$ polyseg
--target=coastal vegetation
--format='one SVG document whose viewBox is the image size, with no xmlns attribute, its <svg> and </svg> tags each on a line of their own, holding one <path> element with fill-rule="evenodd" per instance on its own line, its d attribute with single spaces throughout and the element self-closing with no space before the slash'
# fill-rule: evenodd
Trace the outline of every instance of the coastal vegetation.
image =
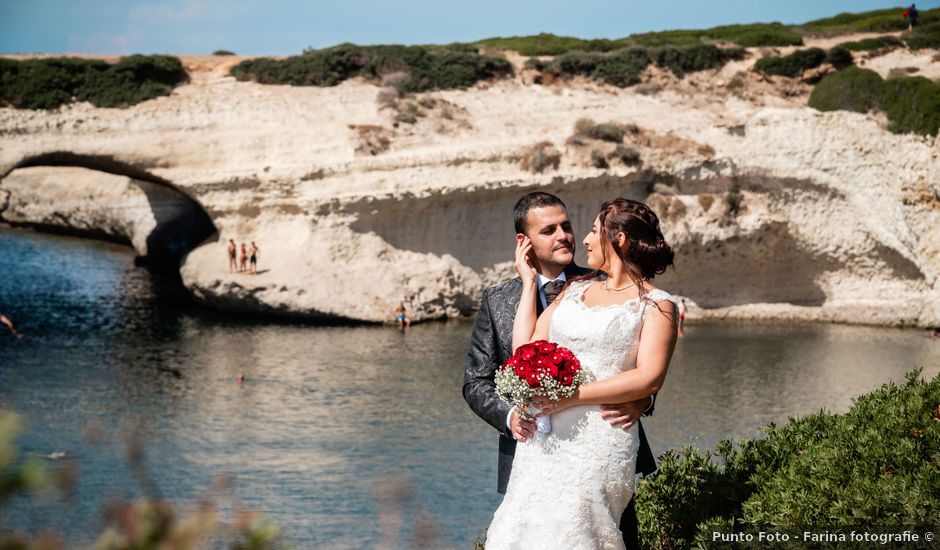
<svg viewBox="0 0 940 550">
<path fill-rule="evenodd" d="M 798 50 L 789 55 L 780 57 L 776 56 L 770 56 L 759 59 L 755 64 L 755 69 L 768 75 L 773 75 L 791 77 L 800 77 L 805 70 L 817 67 L 823 63 L 826 59 L 826 51 L 820 48 L 808 48 L 810 49 Z"/>
<path fill-rule="evenodd" d="M 798 25 L 784 25 L 780 23 L 760 23 L 719 26 L 707 29 L 673 30 L 635 34 L 616 39 L 585 39 L 542 33 L 535 35 L 490 38 L 478 41 L 474 45 L 495 49 L 511 50 L 525 56 L 555 56 L 571 52 L 607 52 L 632 47 L 660 48 L 665 47 L 681 47 L 722 42 L 744 47 L 779 47 L 803 45 L 803 37 L 823 34 L 834 35 L 864 32 L 893 32 L 905 30 L 908 24 L 898 8 L 858 13 L 844 13 L 831 17 L 811 21 Z M 916 35 L 923 34 L 935 23 L 940 22 L 940 8 L 920 11 L 921 28 L 908 39 L 919 40 Z M 861 40 L 865 43 L 862 49 L 874 49 L 880 46 Z"/>
<path fill-rule="evenodd" d="M 850 51 L 868 51 L 884 49 L 891 49 L 904 46 L 904 42 L 892 35 L 874 37 L 860 40 L 841 43 L 838 46 Z"/>
<path fill-rule="evenodd" d="M 571 52 L 607 52 L 632 47 L 660 48 L 671 47 L 676 48 L 700 45 L 713 41 L 728 42 L 744 47 L 802 45 L 802 37 L 779 23 L 764 24 L 730 25 L 701 30 L 675 30 L 636 34 L 621 39 L 583 39 L 543 33 L 537 35 L 489 38 L 479 41 L 476 45 L 494 49 L 511 50 L 526 56 L 539 56 L 558 55 Z"/>
<path fill-rule="evenodd" d="M 481 55 L 473 48 L 462 46 L 404 46 L 400 45 L 364 46 L 342 44 L 334 47 L 318 50 L 307 50 L 301 55 L 284 59 L 258 58 L 243 61 L 232 68 L 231 74 L 239 80 L 248 80 L 266 84 L 284 84 L 298 86 L 333 86 L 356 76 L 379 82 L 388 74 L 399 74 L 401 82 L 396 87 L 402 92 L 418 92 L 442 89 L 464 88 L 481 81 L 512 74 L 512 67 L 505 58 Z"/>
<path fill-rule="evenodd" d="M 730 59 L 742 59 L 746 54 L 746 50 L 739 48 L 722 48 L 712 45 L 699 44 L 694 46 L 652 48 L 632 47 L 613 51 L 608 53 L 586 52 L 571 52 L 560 55 L 549 61 L 534 57 L 527 60 L 526 67 L 557 78 L 587 77 L 619 87 L 631 86 L 640 82 L 643 71 L 651 64 L 667 69 L 680 78 L 687 73 L 720 67 Z"/>
<path fill-rule="evenodd" d="M 707 29 L 687 29 L 635 34 L 615 39 L 587 39 L 543 33 L 527 36 L 495 37 L 469 43 L 457 43 L 441 46 L 403 46 L 395 45 L 361 46 L 345 44 L 318 50 L 305 50 L 303 55 L 283 59 L 261 58 L 243 61 L 230 71 L 237 79 L 269 84 L 332 86 L 358 75 L 377 82 L 392 73 L 406 75 L 398 89 L 402 93 L 469 87 L 479 81 L 511 75 L 512 67 L 506 59 L 486 54 L 493 50 L 511 50 L 528 57 L 525 66 L 550 77 L 566 79 L 581 76 L 620 87 L 632 86 L 641 82 L 642 72 L 650 65 L 668 69 L 679 78 L 690 72 L 719 68 L 729 61 L 746 58 L 748 47 L 781 47 L 802 45 L 806 36 L 870 31 L 889 32 L 905 29 L 906 21 L 897 8 L 857 14 L 843 14 L 798 25 L 784 25 L 776 22 L 718 26 Z M 903 46 L 906 42 L 913 47 L 936 47 L 937 39 L 929 23 L 940 20 L 940 9 L 921 11 L 921 21 L 926 25 L 902 40 L 894 37 L 881 37 L 846 43 L 828 52 L 815 48 L 800 50 L 788 56 L 773 56 L 758 61 L 758 69 L 767 74 L 796 77 L 805 70 L 828 62 L 839 68 L 851 65 L 851 56 L 848 52 Z"/>
<path fill-rule="evenodd" d="M 807 105 L 821 111 L 845 110 L 863 113 L 878 109 L 887 115 L 890 131 L 897 133 L 912 133 L 935 136 L 940 128 L 940 85 L 924 77 L 901 77 L 884 80 L 875 71 L 851 67 L 825 77 L 814 87 Z"/>
<path fill-rule="evenodd" d="M 810 21 L 801 25 L 797 25 L 793 28 L 804 34 L 829 34 L 833 35 L 866 32 L 890 32 L 906 30 L 908 25 L 906 20 L 902 15 L 902 8 L 891 8 L 858 13 L 841 13 L 835 16 Z M 940 8 L 920 11 L 920 24 L 925 25 L 940 21 Z"/>
<path fill-rule="evenodd" d="M 616 143 L 620 143 L 623 141 L 624 133 L 623 129 L 614 123 L 602 123 L 598 124 L 588 118 L 583 118 L 576 121 L 574 128 L 574 135 L 594 139 Z"/>
<path fill-rule="evenodd" d="M 798 532 L 817 528 L 855 529 L 873 526 L 907 528 L 935 523 L 936 512 L 940 507 L 940 375 L 928 381 L 920 380 L 920 370 L 908 374 L 903 385 L 888 384 L 856 399 L 850 410 L 845 414 L 818 413 L 791 420 L 786 426 L 766 426 L 763 439 L 719 442 L 713 454 L 690 446 L 678 451 L 668 451 L 660 457 L 658 475 L 639 483 L 636 496 L 642 547 L 679 549 L 712 546 L 712 533 L 756 533 L 763 526 L 787 526 Z"/>
<path fill-rule="evenodd" d="M 52 109 L 74 101 L 87 101 L 98 107 L 127 107 L 156 97 L 169 95 L 175 87 L 188 79 L 180 60 L 176 57 L 161 55 L 131 55 L 112 63 L 96 60 L 73 58 L 55 58 L 22 60 L 0 59 L 0 104 L 29 109 Z"/>
<path fill-rule="evenodd" d="M 628 40 L 639 45 L 648 47 L 687 46 L 718 41 L 737 45 L 743 47 L 774 47 L 803 45 L 802 37 L 797 33 L 782 24 L 774 22 L 770 23 L 739 24 L 722 26 L 701 30 L 672 30 L 631 35 Z"/>
<path fill-rule="evenodd" d="M 917 50 L 929 48 L 936 49 L 940 48 L 940 20 L 934 24 L 919 26 L 914 33 L 905 33 L 905 39 L 908 46 L 913 50 Z"/>
</svg>

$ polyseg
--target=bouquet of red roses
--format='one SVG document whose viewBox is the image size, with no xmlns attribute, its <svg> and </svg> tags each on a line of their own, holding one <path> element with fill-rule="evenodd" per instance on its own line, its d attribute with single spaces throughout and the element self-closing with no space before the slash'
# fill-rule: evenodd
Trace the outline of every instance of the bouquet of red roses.
<svg viewBox="0 0 940 550">
<path fill-rule="evenodd" d="M 580 362 L 570 350 L 546 340 L 539 340 L 519 347 L 512 356 L 504 362 L 495 376 L 496 390 L 498 395 L 512 405 L 532 414 L 536 414 L 541 411 L 529 409 L 528 405 L 535 396 L 543 396 L 553 400 L 571 397 L 580 385 L 589 381 L 588 373 L 581 368 Z M 548 417 L 537 418 L 539 432 L 551 432 L 551 425 Z"/>
</svg>

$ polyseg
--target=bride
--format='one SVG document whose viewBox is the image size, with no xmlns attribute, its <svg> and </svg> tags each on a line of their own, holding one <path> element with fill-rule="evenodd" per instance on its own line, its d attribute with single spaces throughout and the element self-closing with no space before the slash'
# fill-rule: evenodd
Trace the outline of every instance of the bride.
<svg viewBox="0 0 940 550">
<path fill-rule="evenodd" d="M 584 243 L 595 275 L 575 279 L 536 320 L 537 273 L 527 257 L 532 245 L 527 238 L 517 244 L 515 266 L 523 282 L 522 298 L 514 320 L 512 349 L 536 340 L 550 340 L 570 349 L 595 380 L 580 387 L 571 398 L 534 403 L 543 410 L 538 416 L 551 415 L 552 432 L 540 433 L 518 447 L 507 491 L 488 530 L 485 546 L 490 549 L 624 549 L 618 522 L 633 493 L 638 441 L 637 425 L 625 430 L 614 428 L 601 417 L 600 404 L 634 401 L 660 391 L 677 338 L 677 307 L 672 297 L 649 282 L 673 263 L 673 252 L 665 241 L 655 213 L 643 203 L 621 198 L 603 204 Z"/>
</svg>

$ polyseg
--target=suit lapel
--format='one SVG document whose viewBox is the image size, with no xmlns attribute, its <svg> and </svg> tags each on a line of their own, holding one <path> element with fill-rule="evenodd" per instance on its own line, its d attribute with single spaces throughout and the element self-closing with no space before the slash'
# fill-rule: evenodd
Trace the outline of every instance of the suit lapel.
<svg viewBox="0 0 940 550">
<path fill-rule="evenodd" d="M 500 363 L 510 357 L 512 353 L 512 333 L 514 318 L 521 296 L 521 289 L 522 287 L 520 279 L 514 279 L 506 287 L 501 297 L 500 312 L 496 324 L 497 334 L 497 338 L 499 345 L 499 357 Z"/>
</svg>

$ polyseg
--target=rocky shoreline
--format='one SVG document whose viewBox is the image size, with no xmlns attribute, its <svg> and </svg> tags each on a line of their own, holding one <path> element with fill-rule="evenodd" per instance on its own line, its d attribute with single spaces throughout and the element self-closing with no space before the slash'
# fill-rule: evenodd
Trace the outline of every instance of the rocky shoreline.
<svg viewBox="0 0 940 550">
<path fill-rule="evenodd" d="M 125 109 L 100 109 L 80 103 L 50 111 L 0 110 L 0 222 L 104 235 L 130 243 L 142 257 L 189 240 L 179 257 L 182 282 L 197 300 L 218 309 L 325 321 L 387 322 L 401 299 L 418 321 L 473 315 L 482 288 L 511 275 L 511 205 L 521 194 L 537 188 L 556 192 L 568 203 L 579 242 L 600 202 L 620 195 L 649 202 L 662 218 L 667 237 L 677 250 L 677 268 L 657 284 L 692 301 L 692 319 L 804 320 L 898 326 L 940 327 L 940 140 L 889 133 L 878 116 L 841 112 L 821 113 L 805 107 L 806 92 L 789 79 L 766 79 L 749 71 L 753 58 L 665 83 L 655 95 L 590 83 L 535 85 L 518 77 L 462 90 L 423 93 L 410 99 L 422 108 L 414 122 L 401 122 L 398 111 L 379 100 L 382 88 L 356 79 L 331 88 L 269 86 L 235 81 L 226 71 L 237 59 L 183 56 L 191 81 L 168 95 Z M 638 152 L 638 163 L 619 162 L 610 143 L 574 135 L 575 122 L 584 118 L 616 125 L 624 131 L 623 146 Z M 229 274 L 225 250 L 228 239 L 259 243 L 259 275 Z M 523 161 L 535 145 L 545 140 L 557 153 L 558 161 L 539 172 Z M 155 238 L 158 227 L 171 228 L 170 238 Z M 204 216 L 206 222 L 182 226 L 179 222 Z M 647 80 L 667 79 L 651 68 Z M 598 154 L 613 160 L 598 168 Z"/>
</svg>

